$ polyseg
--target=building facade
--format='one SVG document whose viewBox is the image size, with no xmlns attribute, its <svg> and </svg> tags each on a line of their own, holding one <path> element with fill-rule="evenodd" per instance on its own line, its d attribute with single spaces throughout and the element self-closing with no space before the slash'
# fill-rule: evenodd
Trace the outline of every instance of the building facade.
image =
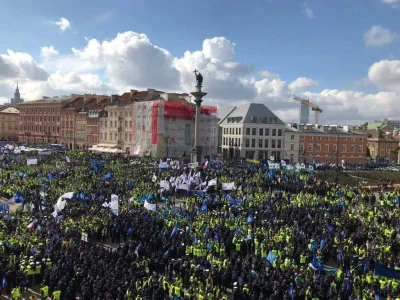
<svg viewBox="0 0 400 300">
<path fill-rule="evenodd" d="M 376 163 L 380 164 L 387 163 L 394 163 L 398 160 L 399 140 L 393 134 L 388 128 L 382 129 L 378 128 L 374 130 L 367 130 L 366 133 L 368 136 L 368 143 L 367 145 L 370 158 Z"/>
<path fill-rule="evenodd" d="M 285 132 L 285 145 L 284 156 L 284 160 L 288 161 L 291 164 L 299 162 L 300 146 L 300 134 L 299 134 L 297 129 L 296 129 L 291 126 L 287 126 Z"/>
<path fill-rule="evenodd" d="M 277 161 L 283 160 L 285 145 L 285 134 L 286 128 L 285 123 L 281 120 L 263 104 L 251 103 L 234 109 L 224 120 L 220 121 L 219 125 L 222 129 L 222 153 L 223 157 L 228 159 L 239 158 L 243 158 L 263 160 L 272 158 Z"/>
<path fill-rule="evenodd" d="M 108 128 L 107 132 L 108 138 L 103 140 L 103 145 L 104 143 L 106 147 L 117 148 L 126 152 L 124 153 L 130 156 L 132 147 L 132 132 L 133 108 L 133 104 L 126 104 L 121 96 L 114 105 L 106 107 L 107 115 L 108 116 L 107 121 Z"/>
<path fill-rule="evenodd" d="M 1 122 L 0 131 L 0 139 L 2 140 L 13 141 L 18 141 L 19 127 L 19 111 L 17 108 L 9 106 L 1 106 L 0 109 L 0 118 Z"/>
<path fill-rule="evenodd" d="M 61 143 L 61 125 L 60 120 L 61 108 L 77 97 L 77 95 L 70 95 L 72 96 L 48 98 L 50 97 L 44 97 L 40 100 L 26 102 L 20 103 L 17 107 L 20 113 L 19 140 L 20 142 L 35 143 L 53 143 L 57 144 Z"/>
<path fill-rule="evenodd" d="M 348 126 L 336 126 L 304 124 L 290 124 L 286 136 L 295 142 L 298 138 L 299 143 L 298 152 L 298 159 L 296 160 L 296 150 L 290 149 L 296 149 L 295 143 L 286 142 L 285 159 L 290 160 L 290 155 L 293 155 L 293 162 L 297 162 L 308 164 L 313 162 L 318 163 L 353 164 L 364 164 L 368 161 L 367 140 L 368 136 L 366 134 L 357 132 L 350 130 Z"/>
<path fill-rule="evenodd" d="M 140 156 L 148 156 L 160 158 L 167 157 L 177 158 L 189 156 L 194 144 L 195 114 L 195 109 L 194 105 L 190 103 L 190 96 L 187 94 L 179 94 L 158 92 L 159 95 L 150 100 L 135 102 L 133 106 L 133 111 L 134 119 L 132 129 L 132 140 L 133 154 Z M 218 126 L 217 107 L 211 106 L 201 106 L 200 129 L 200 142 L 204 156 L 217 154 L 217 144 Z"/>
<path fill-rule="evenodd" d="M 111 97 L 104 95 L 96 95 L 95 102 L 90 105 L 87 109 L 88 111 L 86 119 L 86 137 L 85 139 L 89 149 L 95 145 L 99 144 L 100 140 L 100 118 L 104 118 L 104 114 L 106 116 L 105 107 L 111 104 Z"/>
</svg>

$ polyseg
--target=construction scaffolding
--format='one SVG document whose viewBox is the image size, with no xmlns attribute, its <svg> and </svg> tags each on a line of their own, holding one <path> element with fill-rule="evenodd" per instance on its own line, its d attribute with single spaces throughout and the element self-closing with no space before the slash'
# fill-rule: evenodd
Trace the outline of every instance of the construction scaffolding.
<svg viewBox="0 0 400 300">
<path fill-rule="evenodd" d="M 194 143 L 194 119 L 195 115 L 194 106 L 187 102 L 182 100 L 178 101 L 172 101 L 158 100 L 139 103 L 136 104 L 137 108 L 134 111 L 135 118 L 133 142 L 134 155 L 142 156 L 163 157 L 179 157 L 183 155 L 189 155 Z M 217 131 L 218 122 L 216 106 L 201 106 L 200 131 L 200 141 L 203 146 L 203 151 L 204 155 L 209 155 L 216 154 L 217 150 Z"/>
</svg>

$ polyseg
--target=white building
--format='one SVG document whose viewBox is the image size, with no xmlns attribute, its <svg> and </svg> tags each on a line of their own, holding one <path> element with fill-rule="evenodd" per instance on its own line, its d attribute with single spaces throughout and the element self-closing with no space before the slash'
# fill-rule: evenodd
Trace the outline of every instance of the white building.
<svg viewBox="0 0 400 300">
<path fill-rule="evenodd" d="M 285 133 L 285 146 L 284 159 L 289 161 L 290 165 L 291 164 L 299 162 L 299 158 L 300 148 L 299 149 L 300 141 L 300 135 L 298 129 L 295 128 L 290 126 L 287 126 Z"/>
<path fill-rule="evenodd" d="M 132 129 L 133 136 L 132 143 L 133 154 L 140 156 L 148 156 L 160 158 L 169 157 L 175 158 L 183 156 L 189 156 L 194 144 L 194 127 L 195 129 L 194 115 L 195 107 L 190 102 L 190 96 L 186 94 L 163 93 L 161 92 L 158 97 L 149 101 L 136 102 L 133 107 L 134 122 Z M 217 107 L 202 106 L 202 110 L 200 122 L 200 142 L 203 147 L 203 155 L 215 155 L 217 151 L 217 139 L 218 119 L 216 113 Z"/>
<path fill-rule="evenodd" d="M 219 125 L 222 129 L 222 153 L 224 157 L 230 159 L 234 158 L 265 159 L 269 159 L 273 156 L 276 161 L 280 161 L 284 156 L 285 142 L 285 134 L 286 128 L 285 123 L 281 120 L 263 104 L 254 103 L 250 103 L 234 109 L 227 117 L 220 121 Z"/>
</svg>

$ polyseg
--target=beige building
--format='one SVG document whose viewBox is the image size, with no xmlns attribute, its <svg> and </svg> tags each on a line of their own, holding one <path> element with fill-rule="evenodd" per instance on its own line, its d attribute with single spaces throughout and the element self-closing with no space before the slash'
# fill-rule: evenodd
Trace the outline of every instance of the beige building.
<svg viewBox="0 0 400 300">
<path fill-rule="evenodd" d="M 256 159 L 260 160 L 274 158 L 275 161 L 279 161 L 284 158 L 285 142 L 285 135 L 286 127 L 285 123 L 281 120 L 263 104 L 252 103 L 236 108 L 222 120 L 218 123 L 221 128 L 222 142 L 222 156 L 229 159 L 240 158 Z"/>
<path fill-rule="evenodd" d="M 300 135 L 298 129 L 292 126 L 292 125 L 288 125 L 286 129 L 285 134 L 285 146 L 284 159 L 288 161 L 291 164 L 299 162 L 300 144 Z"/>
<path fill-rule="evenodd" d="M 98 146 L 108 148 L 117 148 L 124 151 L 127 155 L 131 154 L 131 150 L 132 132 L 131 133 L 132 124 L 133 106 L 130 102 L 130 99 L 126 100 L 122 97 L 116 96 L 112 96 L 111 105 L 105 107 L 104 112 L 100 116 L 100 137 Z"/>
<path fill-rule="evenodd" d="M 17 108 L 9 106 L 1 106 L 0 109 L 0 118 L 1 122 L 0 131 L 0 138 L 3 140 L 13 141 L 17 141 L 18 140 L 19 128 L 19 111 Z"/>
</svg>

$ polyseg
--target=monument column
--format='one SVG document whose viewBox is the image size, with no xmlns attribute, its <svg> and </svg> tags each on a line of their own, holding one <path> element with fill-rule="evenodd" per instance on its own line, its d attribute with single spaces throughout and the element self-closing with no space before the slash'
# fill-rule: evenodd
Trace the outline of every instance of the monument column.
<svg viewBox="0 0 400 300">
<path fill-rule="evenodd" d="M 194 96 L 195 100 L 196 111 L 195 112 L 195 130 L 194 147 L 192 148 L 191 155 L 191 159 L 192 163 L 196 162 L 201 163 L 202 153 L 202 148 L 200 144 L 200 122 L 201 108 L 202 98 L 208 93 L 205 93 L 201 90 L 202 86 L 203 78 L 201 74 L 197 70 L 193 70 L 196 76 L 197 85 L 196 86 L 196 91 L 190 94 Z"/>
</svg>

